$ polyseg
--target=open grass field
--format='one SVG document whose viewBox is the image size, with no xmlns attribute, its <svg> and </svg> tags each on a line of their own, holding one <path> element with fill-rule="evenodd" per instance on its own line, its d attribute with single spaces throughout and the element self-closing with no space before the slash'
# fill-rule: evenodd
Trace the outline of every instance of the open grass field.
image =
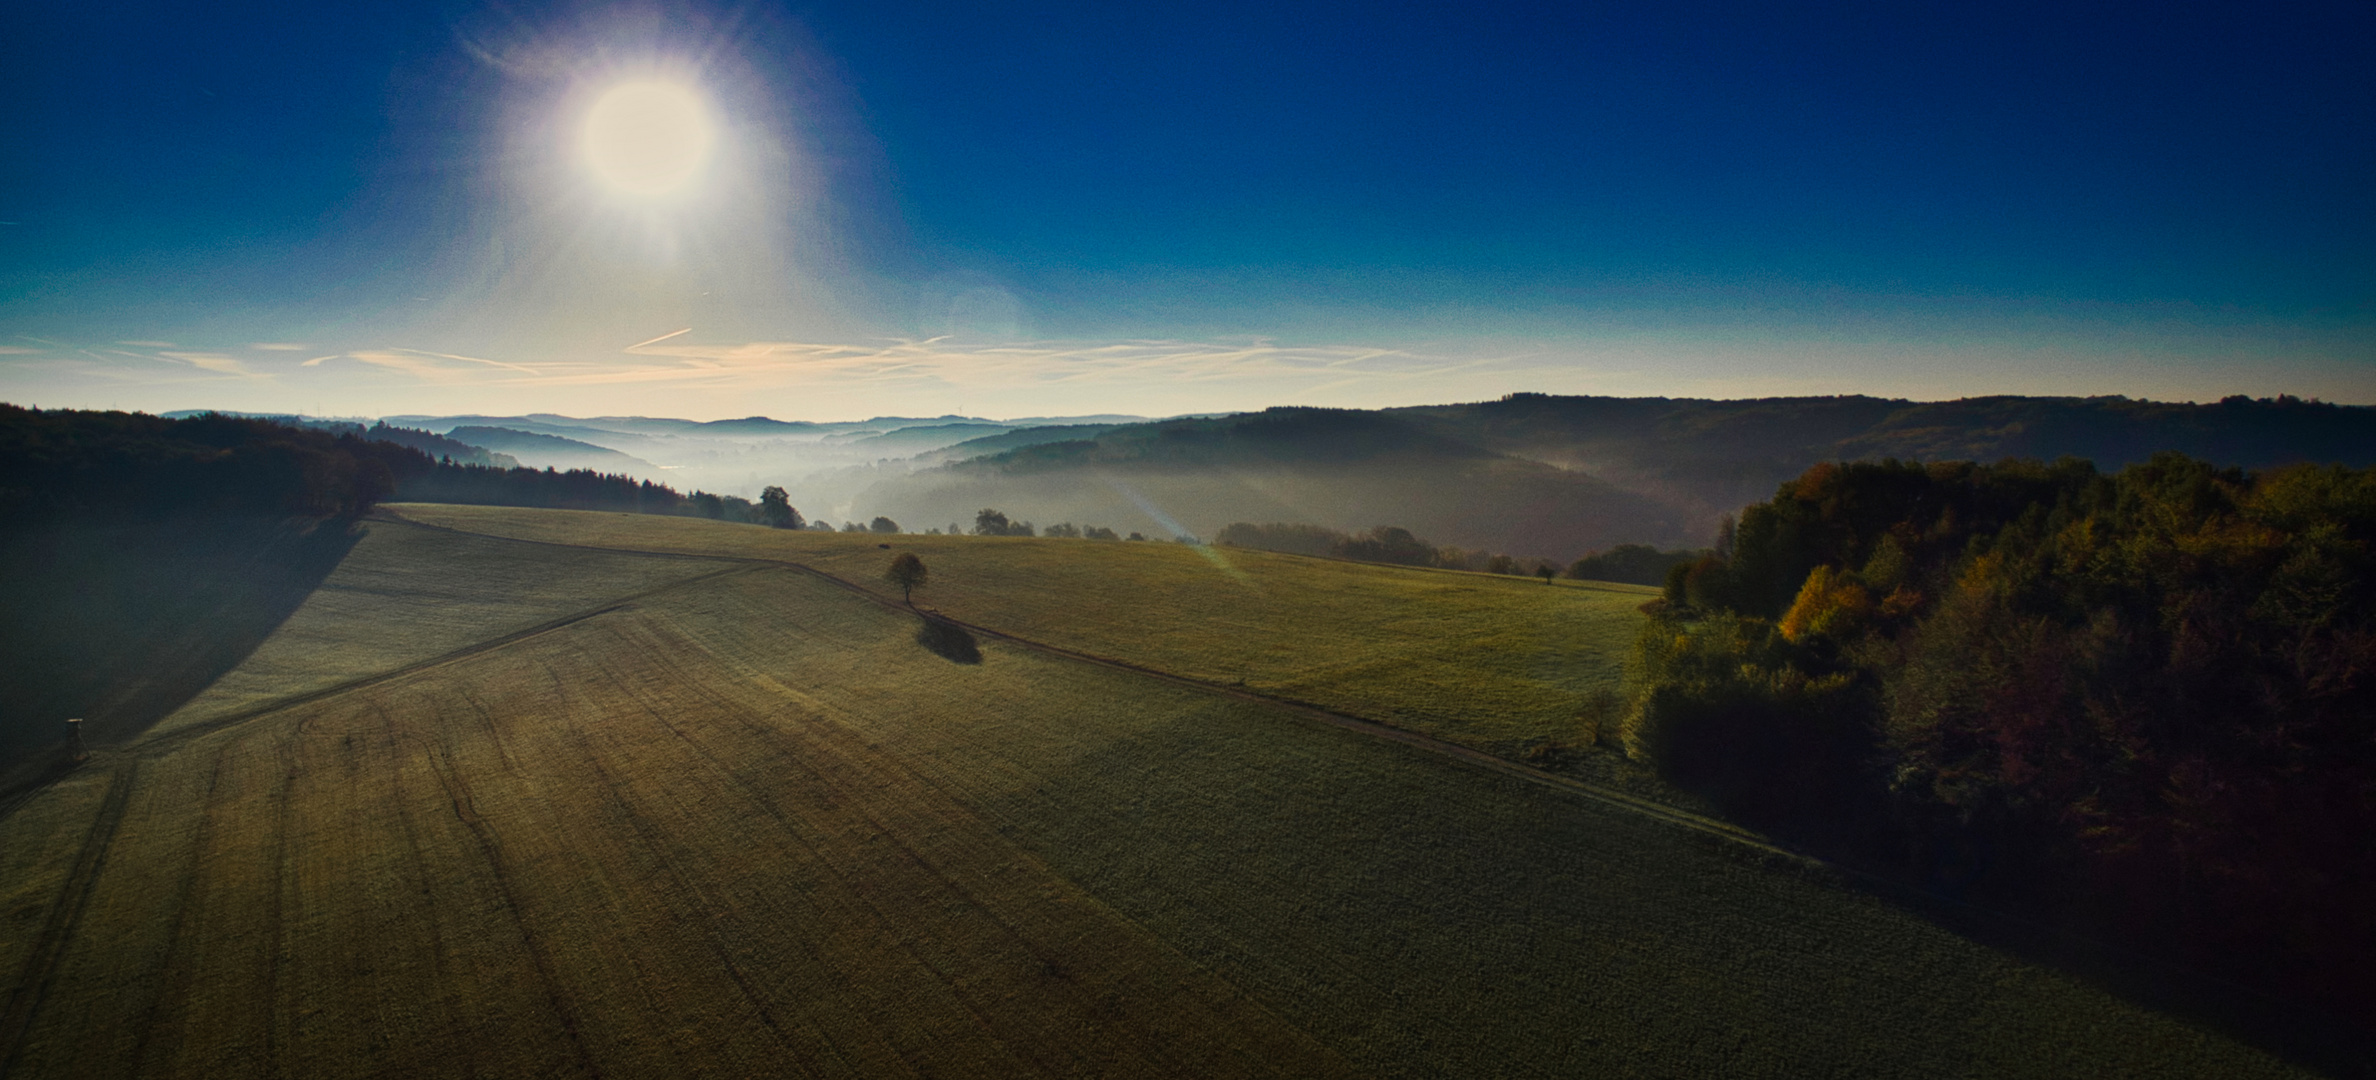
<svg viewBox="0 0 2376 1080">
<path fill-rule="evenodd" d="M 159 733 L 204 725 L 295 694 L 317 691 L 431 659 L 458 647 L 524 631 L 558 619 L 567 619 L 688 578 L 725 571 L 717 562 L 541 547 L 414 529 L 380 528 L 356 547 L 291 616 L 240 665 L 156 725 Z"/>
<path fill-rule="evenodd" d="M 1331 1076 L 2288 1075 L 2285 1062 L 1986 947 L 1672 821 L 1265 703 L 982 635 L 958 648 L 907 613 L 792 566 L 576 551 L 378 521 L 316 595 L 226 685 L 0 817 L 0 1070 L 11 1076 Z M 1434 589 L 1504 587 L 1513 604 L 1596 603 L 1594 591 L 1363 568 L 1255 557 L 1236 563 L 1249 595 L 1332 613 L 1426 605 Z M 1075 599 L 1092 591 L 1098 556 L 1041 556 L 1032 541 L 926 543 L 939 607 L 1009 631 L 989 599 L 961 609 L 959 585 L 1009 559 L 1004 595 L 1022 605 L 1037 566 L 1072 565 Z M 1132 544 L 1103 573 L 1158 599 L 1200 593 L 1196 551 Z M 1241 649 L 1277 678 L 1321 687 L 1357 650 L 1332 638 L 1299 663 L 1291 634 Z M 605 517 L 509 513 L 510 529 L 619 546 L 623 530 Z M 1420 648 L 1429 628 L 1491 617 L 1408 612 L 1405 664 L 1457 669 L 1456 650 Z M 800 561 L 870 577 L 882 551 L 820 534 L 845 549 Z M 1040 610 L 1048 625 L 1129 624 L 1113 610 L 1067 617 L 1060 592 Z M 1151 606 L 1141 628 L 1183 634 L 1194 613 Z M 1221 649 L 1089 649 L 1142 663 Z M 712 525 L 733 544 L 774 542 L 769 533 Z M 1332 588 L 1388 595 L 1321 607 Z M 1575 694 L 1590 678 L 1524 677 Z"/>
<path fill-rule="evenodd" d="M 1617 688 L 1640 621 L 1638 607 L 1658 591 L 1640 586 L 1444 571 L 1423 571 L 1247 550 L 1173 544 L 901 535 L 894 546 L 923 557 L 934 578 L 916 597 L 918 605 L 1041 642 L 1204 681 L 1241 685 L 1264 694 L 1312 703 L 1481 748 L 1507 752 L 1530 740 L 1583 741 L 1580 718 L 1592 693 Z M 861 534 L 794 532 L 650 515 L 561 513 L 489 507 L 411 505 L 393 508 L 412 520 L 475 532 L 571 544 L 798 561 L 896 597 L 879 578 L 889 556 L 876 545 L 890 538 Z"/>
</svg>

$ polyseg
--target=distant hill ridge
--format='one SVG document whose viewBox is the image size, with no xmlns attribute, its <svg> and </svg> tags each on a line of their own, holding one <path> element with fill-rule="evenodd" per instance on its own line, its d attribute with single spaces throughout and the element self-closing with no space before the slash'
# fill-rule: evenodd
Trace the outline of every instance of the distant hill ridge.
<svg viewBox="0 0 2376 1080">
<path fill-rule="evenodd" d="M 457 464 L 476 465 L 506 469 L 520 467 L 520 462 L 510 455 L 493 451 L 459 440 L 420 430 L 387 425 L 383 422 L 366 429 L 351 425 L 362 438 L 414 448 L 432 457 L 451 461 Z"/>
<path fill-rule="evenodd" d="M 1173 420 L 1113 427 L 1090 437 L 1020 447 L 966 463 L 960 467 L 1022 471 L 1062 468 L 1081 463 L 1195 467 L 1305 463 L 1361 463 L 1395 459 L 1439 461 L 1478 460 L 1501 455 L 1461 440 L 1439 436 L 1384 413 L 1359 410 L 1277 406 L 1262 412 L 1218 418 Z"/>
<path fill-rule="evenodd" d="M 494 449 L 499 448 L 525 447 L 533 449 L 566 450 L 589 453 L 624 455 L 608 448 L 568 437 L 496 427 L 466 426 L 455 428 L 447 434 L 449 438 Z"/>
<path fill-rule="evenodd" d="M 1816 459 L 1884 457 L 1991 460 L 2007 457 L 2083 457 L 2107 466 L 2146 460 L 2155 452 L 2171 449 L 2248 468 L 2301 460 L 2344 461 L 2376 454 L 2376 409 L 2282 397 L 2257 399 L 2235 396 L 2210 405 L 2139 400 L 2116 396 L 2083 398 L 1999 396 L 1928 402 L 1854 396 L 1721 401 L 1690 399 L 1577 397 L 1516 394 L 1494 402 L 1387 410 L 1447 435 L 1506 452 L 1619 445 L 1689 452 L 1688 457 L 1789 454 Z"/>
<path fill-rule="evenodd" d="M 1608 456 L 1638 467 L 1672 463 L 1905 459 L 1919 460 L 2083 457 L 2108 468 L 2143 460 L 2164 449 L 2254 469 L 2303 460 L 2364 464 L 2376 459 L 2376 409 L 2293 399 L 2230 398 L 2213 405 L 2100 398 L 1991 397 L 1927 403 L 1859 396 L 1738 400 L 1576 397 L 1518 394 L 1494 402 L 1368 410 L 1276 407 L 1255 413 L 1113 426 L 1084 438 L 975 459 L 975 466 L 1039 470 L 1073 462 L 1361 460 L 1378 457 L 1519 457 L 1572 468 L 1591 468 L 1580 458 Z M 1804 466 L 1775 465 L 1772 471 L 1793 476 Z"/>
<path fill-rule="evenodd" d="M 965 505 L 998 505 L 1040 520 L 1132 520 L 1140 503 L 1152 503 L 1193 532 L 1210 536 L 1231 521 L 1299 521 L 1349 531 L 1393 523 L 1463 546 L 1563 559 L 1621 542 L 1697 547 L 1711 541 L 1720 516 L 1759 501 L 1818 461 L 2084 457 L 2109 471 L 2165 450 L 2253 470 L 2300 461 L 2376 465 L 2376 409 L 2296 399 L 2235 397 L 2205 405 L 2127 399 L 2000 396 L 1933 402 L 1851 396 L 1719 400 L 1511 395 L 1497 401 L 1375 410 L 1284 407 L 1223 417 L 1128 424 L 1013 448 L 875 484 L 860 500 L 903 519 L 938 520 L 971 512 Z M 1215 491 L 1173 482 L 1190 474 Z"/>
<path fill-rule="evenodd" d="M 1352 533 L 1391 523 L 1452 545 L 1565 561 L 1624 542 L 1691 548 L 1711 543 L 1720 517 L 1769 496 L 1816 462 L 2083 457 L 2110 471 L 2168 449 L 2206 461 L 2258 470 L 2299 460 L 2376 465 L 2376 410 L 2279 396 L 2193 404 L 2130 399 L 1998 396 L 1927 402 L 1854 395 L 1726 400 L 1518 394 L 1491 401 L 1370 410 L 1281 407 L 1250 413 L 1149 420 L 1109 416 L 993 421 L 956 415 L 819 422 L 750 417 L 715 422 L 643 417 L 390 417 L 541 466 L 583 467 L 749 494 L 765 483 L 786 485 L 800 506 L 850 506 L 849 513 L 927 522 L 966 521 L 987 505 L 1039 522 L 1098 521 L 1152 533 L 1212 535 L 1234 521 L 1302 522 Z"/>
<path fill-rule="evenodd" d="M 496 427 L 464 426 L 452 429 L 446 437 L 511 455 L 530 467 L 551 467 L 567 469 L 589 469 L 649 476 L 659 471 L 652 463 L 619 450 L 564 436 Z"/>
</svg>

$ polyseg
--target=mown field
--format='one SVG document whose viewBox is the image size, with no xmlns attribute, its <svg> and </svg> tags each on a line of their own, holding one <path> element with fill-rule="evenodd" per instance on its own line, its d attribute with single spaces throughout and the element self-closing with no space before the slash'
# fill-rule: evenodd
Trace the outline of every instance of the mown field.
<svg viewBox="0 0 2376 1080">
<path fill-rule="evenodd" d="M 517 544 L 379 521 L 317 595 L 224 686 L 0 818 L 0 1069 L 10 1076 L 847 1075 L 926 1076 L 2285 1075 L 2285 1063 L 1666 821 L 1269 705 L 980 636 L 977 655 L 920 640 L 918 618 L 799 569 Z M 1095 581 L 1097 558 L 959 538 L 919 549 L 949 584 L 932 599 L 955 614 L 963 573 L 1008 561 L 1016 598 L 1047 565 Z M 1318 607 L 1343 574 L 1403 574 L 1291 560 L 1239 560 L 1249 594 Z M 1189 550 L 1129 544 L 1156 597 L 1201 592 Z M 609 519 L 518 513 L 510 527 L 617 544 Z M 1510 603 L 1595 602 L 1593 590 L 1508 583 Z M 1253 649 L 1281 679 L 1343 659 L 1298 664 L 1284 635 Z M 1413 574 L 1390 604 L 1420 606 L 1448 575 Z M 822 534 L 853 575 L 884 555 Z M 1119 555 L 1104 567 L 1108 588 L 1134 588 L 1142 572 Z M 778 542 L 764 531 L 710 525 L 731 545 Z M 1176 630 L 1193 618 L 1175 609 L 1139 623 Z M 1355 651 L 1332 638 L 1311 645 L 1330 659 Z"/>
<path fill-rule="evenodd" d="M 1073 650 L 1336 709 L 1481 748 L 1509 751 L 1530 740 L 1583 741 L 1589 735 L 1578 723 L 1591 695 L 1617 688 L 1639 623 L 1638 607 L 1657 592 L 1641 586 L 1385 567 L 1234 548 L 1056 539 L 900 536 L 895 546 L 921 555 L 934 576 L 916 602 L 960 619 Z M 581 545 L 799 561 L 894 596 L 879 578 L 887 558 L 873 535 L 785 531 L 649 515 L 560 513 L 492 507 L 407 505 L 392 508 L 409 519 L 481 533 Z"/>
</svg>

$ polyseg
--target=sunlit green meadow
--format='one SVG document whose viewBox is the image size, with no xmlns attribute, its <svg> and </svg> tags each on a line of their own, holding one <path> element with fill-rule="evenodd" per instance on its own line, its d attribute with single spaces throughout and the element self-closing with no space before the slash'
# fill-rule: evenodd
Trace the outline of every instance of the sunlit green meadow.
<svg viewBox="0 0 2376 1080">
<path fill-rule="evenodd" d="M 1059 647 L 1322 706 L 1507 754 L 1539 739 L 1573 745 L 1590 742 L 1586 707 L 1595 694 L 1615 690 L 1652 589 L 1630 585 L 1389 567 L 1230 548 L 1146 542 L 794 532 L 684 518 L 416 504 L 389 508 L 410 521 L 556 543 L 795 561 L 896 596 L 879 577 L 897 550 L 919 553 L 933 576 L 915 602 L 956 618 Z"/>
</svg>

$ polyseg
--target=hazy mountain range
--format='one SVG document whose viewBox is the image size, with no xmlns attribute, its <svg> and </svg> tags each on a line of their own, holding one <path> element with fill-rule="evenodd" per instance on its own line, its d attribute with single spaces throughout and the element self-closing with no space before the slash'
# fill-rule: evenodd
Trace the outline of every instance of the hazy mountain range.
<svg viewBox="0 0 2376 1080">
<path fill-rule="evenodd" d="M 1494 402 L 1366 411 L 1283 408 L 1216 419 L 1187 419 L 1115 427 L 1086 438 L 1025 447 L 878 480 L 857 498 L 861 509 L 929 523 L 981 504 L 1037 521 L 1072 520 L 1209 535 L 1230 521 L 1291 521 L 1355 529 L 1383 523 L 1400 524 L 1438 542 L 1560 559 L 1625 541 L 1678 546 L 1707 544 L 1722 514 L 1771 496 L 1778 485 L 1822 460 L 2087 458 L 2110 470 L 2167 449 L 2250 469 L 2297 461 L 2376 462 L 2376 410 L 2282 399 L 2191 405 L 2126 400 L 2004 397 L 1927 403 L 1860 397 L 1720 401 L 1514 395 Z"/>
<path fill-rule="evenodd" d="M 1764 497 L 1816 461 L 2087 457 L 2109 471 L 2166 449 L 2253 470 L 2296 461 L 2376 464 L 2376 409 L 2278 397 L 2193 404 L 2106 398 L 1989 397 L 1930 403 L 1859 396 L 1738 400 L 1578 397 L 1516 394 L 1497 401 L 1377 410 L 1278 408 L 1256 413 L 1151 420 L 1124 416 L 1040 417 L 1002 421 L 973 417 L 885 417 L 838 422 L 556 416 L 392 416 L 385 423 L 432 432 L 536 467 L 595 468 L 713 492 L 752 496 L 765 484 L 783 484 L 806 515 L 841 521 L 887 514 L 912 530 L 968 522 L 984 506 L 1043 525 L 1066 521 L 1160 534 L 1209 536 L 1231 521 L 1295 521 L 1351 530 L 1396 523 L 1438 543 L 1563 559 L 1625 541 L 1689 547 L 1707 543 L 1721 515 Z"/>
</svg>

